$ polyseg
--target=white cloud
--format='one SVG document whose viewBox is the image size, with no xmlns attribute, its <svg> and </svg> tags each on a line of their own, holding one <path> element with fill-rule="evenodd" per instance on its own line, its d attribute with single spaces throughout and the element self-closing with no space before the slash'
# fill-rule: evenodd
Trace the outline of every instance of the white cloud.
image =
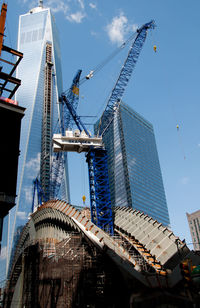
<svg viewBox="0 0 200 308">
<path fill-rule="evenodd" d="M 25 198 L 28 203 L 32 202 L 33 196 L 33 192 L 32 187 L 26 187 L 24 188 Z"/>
<path fill-rule="evenodd" d="M 84 17 L 86 16 L 85 13 L 84 13 L 80 11 L 77 12 L 73 14 L 70 14 L 70 15 L 66 17 L 70 22 L 81 23 Z"/>
<path fill-rule="evenodd" d="M 132 24 L 131 27 L 131 31 L 136 32 L 138 28 L 139 28 L 137 24 Z"/>
<path fill-rule="evenodd" d="M 34 175 L 38 173 L 40 169 L 40 153 L 38 153 L 35 158 L 30 159 L 26 164 L 26 168 L 30 169 L 30 171 L 34 171 L 34 173 L 33 178 L 34 176 Z"/>
<path fill-rule="evenodd" d="M 97 32 L 93 31 L 90 32 L 92 36 L 98 36 Z"/>
<path fill-rule="evenodd" d="M 69 10 L 69 6 L 70 5 L 66 4 L 66 1 L 60 0 L 49 0 L 44 2 L 44 6 L 47 7 L 51 8 L 52 12 L 56 13 L 61 12 L 62 12 L 66 15 Z"/>
<path fill-rule="evenodd" d="M 111 42 L 120 44 L 121 43 L 124 41 L 124 37 L 126 30 L 125 30 L 127 26 L 128 21 L 126 17 L 122 12 L 119 17 L 117 16 L 113 18 L 111 23 L 107 25 L 106 29 L 109 37 L 111 41 Z"/>
<path fill-rule="evenodd" d="M 82 0 L 78 0 L 78 2 L 80 5 L 81 9 L 84 9 L 84 1 Z"/>
<path fill-rule="evenodd" d="M 63 13 L 65 17 L 68 21 L 77 23 L 81 23 L 86 15 L 87 15 L 85 9 L 85 0 L 44 0 L 43 3 L 44 8 L 50 8 L 54 14 L 59 13 Z M 30 10 L 31 9 L 38 6 L 39 4 L 39 0 L 18 0 L 18 1 L 21 5 L 28 6 Z M 91 3 L 90 7 L 95 8 L 95 4 Z"/>
<path fill-rule="evenodd" d="M 125 40 L 125 38 L 126 34 L 130 31 L 134 31 L 138 28 L 136 24 L 129 25 L 127 17 L 123 14 L 125 13 L 121 12 L 120 15 L 113 18 L 110 24 L 107 25 L 106 30 L 109 37 L 112 43 L 122 44 Z"/>
<path fill-rule="evenodd" d="M 17 215 L 21 220 L 26 220 L 27 219 L 27 215 L 25 211 L 19 211 L 18 210 Z"/>
<path fill-rule="evenodd" d="M 1 248 L 0 259 L 0 260 L 4 260 L 7 259 L 7 246 L 5 246 Z"/>
<path fill-rule="evenodd" d="M 43 6 L 46 8 L 51 8 L 53 12 L 62 12 L 66 13 L 69 8 L 68 4 L 66 2 L 70 3 L 70 0 L 65 1 L 63 0 L 46 0 L 44 1 L 43 2 Z M 19 0 L 19 2 L 21 2 L 25 4 L 28 3 L 29 8 L 33 8 L 38 6 L 39 4 L 39 0 L 28 1 L 26 0 Z"/>
<path fill-rule="evenodd" d="M 90 8 L 95 9 L 97 8 L 97 5 L 93 3 L 89 3 Z"/>
</svg>

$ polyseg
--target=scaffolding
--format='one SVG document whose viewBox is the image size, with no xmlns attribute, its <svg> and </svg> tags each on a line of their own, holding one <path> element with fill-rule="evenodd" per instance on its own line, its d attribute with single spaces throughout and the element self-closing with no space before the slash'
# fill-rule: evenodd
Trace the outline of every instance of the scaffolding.
<svg viewBox="0 0 200 308">
<path fill-rule="evenodd" d="M 43 108 L 42 131 L 42 135 L 41 154 L 41 158 L 40 179 L 42 188 L 44 192 L 46 198 L 49 199 L 50 193 L 49 189 L 50 185 L 50 170 L 51 148 L 51 134 L 52 134 L 51 130 L 52 124 L 52 72 L 53 68 L 52 57 L 52 47 L 51 43 L 46 43 L 46 59 L 44 75 L 44 101 Z"/>
<path fill-rule="evenodd" d="M 123 278 L 118 268 L 105 253 L 97 248 L 80 233 L 71 231 L 67 233 L 66 238 L 61 241 L 51 238 L 29 242 L 29 244 L 21 254 L 16 264 L 11 278 L 7 287 L 4 303 L 5 308 L 12 307 L 13 303 L 17 308 L 20 304 L 23 307 L 43 307 L 47 308 L 54 307 L 59 308 L 64 307 L 68 308 L 83 307 L 106 307 L 110 308 L 115 307 L 122 307 L 124 303 L 129 297 L 125 281 L 122 284 Z M 118 306 L 118 301 L 121 306 Z M 17 289 L 16 293 L 13 291 Z"/>
<path fill-rule="evenodd" d="M 2 45 L 2 52 L 1 56 L 0 61 L 4 63 L 4 66 L 0 66 L 0 96 L 3 96 L 2 95 L 11 99 L 21 84 L 21 80 L 13 76 L 15 72 L 18 65 L 22 59 L 24 55 L 20 52 L 4 45 Z M 12 61 L 10 61 L 10 56 L 12 56 Z"/>
</svg>

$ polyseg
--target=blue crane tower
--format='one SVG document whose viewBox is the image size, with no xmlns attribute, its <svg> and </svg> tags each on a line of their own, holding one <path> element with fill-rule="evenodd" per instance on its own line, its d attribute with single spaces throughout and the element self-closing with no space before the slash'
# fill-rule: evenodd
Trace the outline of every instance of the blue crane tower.
<svg viewBox="0 0 200 308">
<path fill-rule="evenodd" d="M 78 95 L 78 87 L 81 71 L 78 72 L 67 96 L 66 93 L 62 93 L 60 100 L 63 106 L 67 107 L 70 114 L 66 116 L 65 120 L 67 124 L 61 123 L 62 129 L 62 134 L 55 134 L 53 137 L 53 145 L 55 153 L 61 153 L 67 151 L 86 152 L 86 160 L 88 164 L 89 177 L 91 219 L 97 226 L 113 235 L 113 224 L 111 203 L 108 174 L 107 159 L 107 155 L 102 142 L 102 136 L 109 125 L 113 121 L 115 107 L 118 105 L 121 100 L 136 64 L 144 43 L 146 39 L 148 30 L 155 28 L 155 23 L 153 20 L 138 29 L 136 37 L 132 44 L 120 73 L 109 98 L 101 119 L 103 119 L 103 126 L 101 120 L 99 124 L 98 135 L 96 138 L 92 138 L 80 118 L 76 113 L 76 109 L 77 105 L 74 102 L 75 95 Z M 79 130 L 79 134 L 74 136 L 72 132 L 64 132 L 70 122 L 70 119 L 73 119 Z M 86 79 L 90 79 L 94 74 L 96 70 L 92 70 L 90 74 L 86 76 Z M 59 185 L 59 181 L 55 179 L 55 187 Z M 57 165 L 56 171 L 58 168 L 58 163 Z"/>
<path fill-rule="evenodd" d="M 91 220 L 99 227 L 109 233 L 113 235 L 113 225 L 111 203 L 108 175 L 107 158 L 106 151 L 102 143 L 102 138 L 92 138 L 90 134 L 78 115 L 73 105 L 69 99 L 62 93 L 60 101 L 66 105 L 78 129 L 78 136 L 76 131 L 75 135 L 66 136 L 69 131 L 67 131 L 65 136 L 58 135 L 54 135 L 53 139 L 54 145 L 54 151 L 59 152 L 65 151 L 86 152 L 86 160 L 88 164 L 89 177 L 90 193 L 90 198 Z"/>
</svg>

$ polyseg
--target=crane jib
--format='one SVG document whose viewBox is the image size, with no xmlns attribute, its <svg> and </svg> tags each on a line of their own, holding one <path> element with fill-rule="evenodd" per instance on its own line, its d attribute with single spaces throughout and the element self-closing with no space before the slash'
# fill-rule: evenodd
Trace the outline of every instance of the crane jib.
<svg viewBox="0 0 200 308">
<path fill-rule="evenodd" d="M 154 29 L 155 27 L 155 22 L 152 20 L 151 22 L 147 23 L 137 30 L 138 33 L 128 53 L 128 55 L 122 67 L 118 78 L 114 86 L 110 95 L 105 109 L 100 122 L 101 123 L 99 127 L 98 134 L 98 135 L 102 135 L 106 128 L 113 119 L 114 113 L 107 112 L 108 110 L 113 109 L 116 104 L 116 102 L 120 102 L 121 100 L 127 85 L 129 81 L 136 64 L 146 38 L 148 29 Z"/>
</svg>

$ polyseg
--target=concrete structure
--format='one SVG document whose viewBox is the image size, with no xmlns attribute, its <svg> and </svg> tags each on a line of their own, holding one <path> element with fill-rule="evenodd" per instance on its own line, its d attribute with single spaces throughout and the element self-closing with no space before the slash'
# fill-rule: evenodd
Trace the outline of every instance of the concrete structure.
<svg viewBox="0 0 200 308">
<path fill-rule="evenodd" d="M 107 151 L 108 157 L 109 178 L 112 206 L 127 206 L 142 211 L 167 226 L 170 222 L 161 172 L 154 133 L 152 124 L 150 123 L 128 106 L 121 102 L 118 107 L 114 107 L 114 119 L 108 127 L 103 135 L 103 142 Z M 99 120 L 95 125 L 95 134 L 98 130 Z"/>
<path fill-rule="evenodd" d="M 19 21 L 18 44 L 18 49 L 22 51 L 24 55 L 23 61 L 17 71 L 17 77 L 22 80 L 22 85 L 17 93 L 16 98 L 22 105 L 26 107 L 26 116 L 23 122 L 20 147 L 21 153 L 19 163 L 17 193 L 18 195 L 16 208 L 10 213 L 10 226 L 11 226 L 9 243 L 11 243 L 10 248 L 15 247 L 15 240 L 17 239 L 19 231 L 27 221 L 32 208 L 33 181 L 39 174 L 41 181 L 42 187 L 47 196 L 49 195 L 49 190 L 51 178 L 51 160 L 52 154 L 51 143 L 52 135 L 60 114 L 58 101 L 62 90 L 62 82 L 61 59 L 58 32 L 55 24 L 55 20 L 49 8 L 44 8 L 41 0 L 38 7 L 34 8 L 24 15 L 20 16 Z M 67 159 L 65 159 L 64 178 L 62 188 L 65 192 L 64 200 L 69 200 L 69 189 L 68 178 Z"/>
<path fill-rule="evenodd" d="M 5 290 L 4 307 L 62 307 L 103 307 L 110 308 L 165 307 L 169 305 L 173 307 L 192 307 L 199 302 L 199 292 L 193 285 L 186 287 L 179 263 L 189 258 L 192 265 L 199 265 L 200 257 L 189 250 L 185 244 L 168 229 L 150 217 L 138 211 L 125 207 L 115 208 L 113 216 L 115 236 L 110 236 L 95 225 L 81 212 L 65 202 L 52 200 L 44 204 L 33 214 L 21 233 L 16 249 L 8 282 Z"/>
<path fill-rule="evenodd" d="M 193 243 L 194 250 L 200 250 L 200 210 L 197 211 L 190 214 L 188 213 L 186 213 L 190 230 L 191 235 L 192 239 L 192 243 Z"/>
</svg>

